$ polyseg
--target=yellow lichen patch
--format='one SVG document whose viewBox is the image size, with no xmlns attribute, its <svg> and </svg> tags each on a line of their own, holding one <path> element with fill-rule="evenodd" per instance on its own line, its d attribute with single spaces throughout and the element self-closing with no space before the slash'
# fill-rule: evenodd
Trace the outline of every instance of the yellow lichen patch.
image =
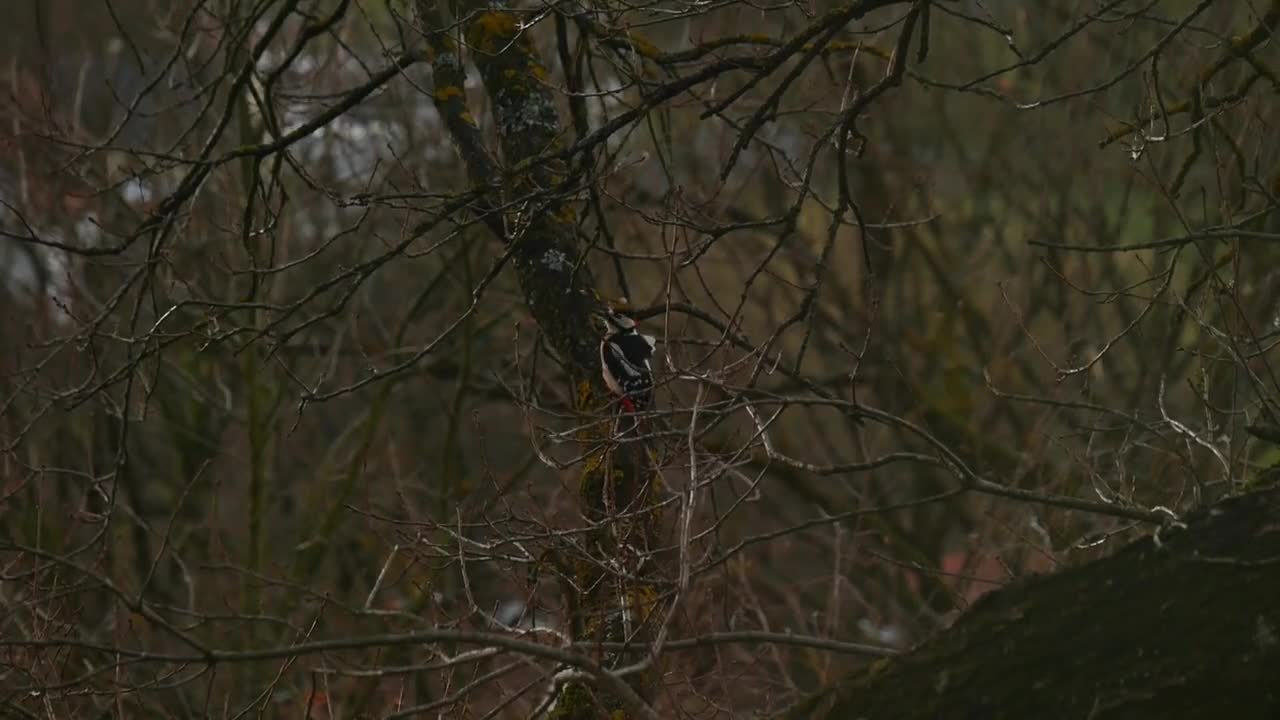
<svg viewBox="0 0 1280 720">
<path fill-rule="evenodd" d="M 548 77 L 548 72 L 542 65 L 535 62 L 530 64 L 529 71 L 537 80 L 546 81 Z"/>
<path fill-rule="evenodd" d="M 890 664 L 890 658 L 882 658 L 869 664 L 865 673 L 868 678 L 873 677 L 883 672 L 889 668 Z"/>
<path fill-rule="evenodd" d="M 662 492 L 665 488 L 665 482 L 661 474 L 655 473 L 652 479 L 651 486 L 653 492 Z M 655 507 L 655 513 L 659 511 L 659 509 Z"/>
<path fill-rule="evenodd" d="M 657 606 L 658 596 L 656 589 L 650 584 L 638 584 L 629 589 L 628 596 L 628 603 L 638 623 L 643 623 Z"/>
<path fill-rule="evenodd" d="M 584 459 L 584 475 L 594 475 L 602 465 L 605 457 L 605 453 L 601 451 L 588 454 Z"/>
<path fill-rule="evenodd" d="M 587 379 L 583 379 L 578 382 L 576 396 L 576 409 L 581 410 L 585 410 L 589 409 L 594 400 L 594 390 L 591 382 Z"/>
<path fill-rule="evenodd" d="M 632 33 L 629 38 L 633 49 L 637 54 L 650 59 L 655 58 L 661 53 L 656 46 L 641 35 Z"/>
<path fill-rule="evenodd" d="M 457 117 L 464 122 L 472 126 L 477 125 L 473 116 L 468 110 L 465 110 Z"/>
<path fill-rule="evenodd" d="M 515 16 L 510 13 L 495 11 L 489 11 L 481 14 L 475 19 L 467 32 L 468 42 L 474 47 L 485 52 L 494 52 L 500 50 L 516 36 L 519 26 Z"/>
<path fill-rule="evenodd" d="M 567 205 L 562 205 L 559 209 L 554 212 L 553 216 L 556 221 L 565 224 L 572 224 L 576 222 L 577 216 L 573 208 Z"/>
<path fill-rule="evenodd" d="M 463 91 L 459 86 L 453 85 L 443 85 L 435 89 L 434 96 L 437 101 L 441 102 L 445 102 L 454 97 L 459 97 L 463 95 Z"/>
</svg>

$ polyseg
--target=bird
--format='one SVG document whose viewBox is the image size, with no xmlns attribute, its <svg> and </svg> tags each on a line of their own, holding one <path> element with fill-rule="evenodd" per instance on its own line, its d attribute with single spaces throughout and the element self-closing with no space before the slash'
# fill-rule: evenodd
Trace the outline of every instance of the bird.
<svg viewBox="0 0 1280 720">
<path fill-rule="evenodd" d="M 600 354 L 602 377 L 609 390 L 618 397 L 620 406 L 626 412 L 632 414 L 648 408 L 652 401 L 654 385 L 654 375 L 651 362 L 656 346 L 656 339 L 639 331 L 636 320 L 609 307 L 597 314 L 606 324 L 606 333 L 600 343 Z"/>
</svg>

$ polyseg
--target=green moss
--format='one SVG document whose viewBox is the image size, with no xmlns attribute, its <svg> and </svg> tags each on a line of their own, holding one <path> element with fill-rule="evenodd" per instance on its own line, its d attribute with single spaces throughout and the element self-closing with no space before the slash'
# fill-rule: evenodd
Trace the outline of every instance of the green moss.
<svg viewBox="0 0 1280 720">
<path fill-rule="evenodd" d="M 547 716 L 551 720 L 593 720 L 598 717 L 597 704 L 592 694 L 586 686 L 578 681 L 567 685 L 561 692 L 554 710 Z"/>
</svg>

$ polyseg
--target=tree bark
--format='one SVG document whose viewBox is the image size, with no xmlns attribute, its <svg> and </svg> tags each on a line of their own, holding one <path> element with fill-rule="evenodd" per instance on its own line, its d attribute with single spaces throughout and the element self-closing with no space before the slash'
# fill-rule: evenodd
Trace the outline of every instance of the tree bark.
<svg viewBox="0 0 1280 720">
<path fill-rule="evenodd" d="M 904 656 L 874 662 L 785 713 L 787 720 L 881 718 L 1280 718 L 1280 487 L 1273 487 L 1224 501 L 1154 535 L 1135 542 L 1105 559 L 1050 575 L 1028 579 L 984 597 L 952 627 Z"/>
</svg>

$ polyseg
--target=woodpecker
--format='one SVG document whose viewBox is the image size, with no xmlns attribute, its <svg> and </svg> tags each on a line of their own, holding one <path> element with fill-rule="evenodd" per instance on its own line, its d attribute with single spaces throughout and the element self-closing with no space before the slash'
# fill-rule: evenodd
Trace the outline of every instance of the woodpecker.
<svg viewBox="0 0 1280 720">
<path fill-rule="evenodd" d="M 656 345 L 655 337 L 640 333 L 635 320 L 610 309 L 600 314 L 607 327 L 607 333 L 600 343 L 600 355 L 603 379 L 611 392 L 618 396 L 622 407 L 628 414 L 645 409 L 652 399 L 654 380 L 651 361 Z"/>
</svg>

